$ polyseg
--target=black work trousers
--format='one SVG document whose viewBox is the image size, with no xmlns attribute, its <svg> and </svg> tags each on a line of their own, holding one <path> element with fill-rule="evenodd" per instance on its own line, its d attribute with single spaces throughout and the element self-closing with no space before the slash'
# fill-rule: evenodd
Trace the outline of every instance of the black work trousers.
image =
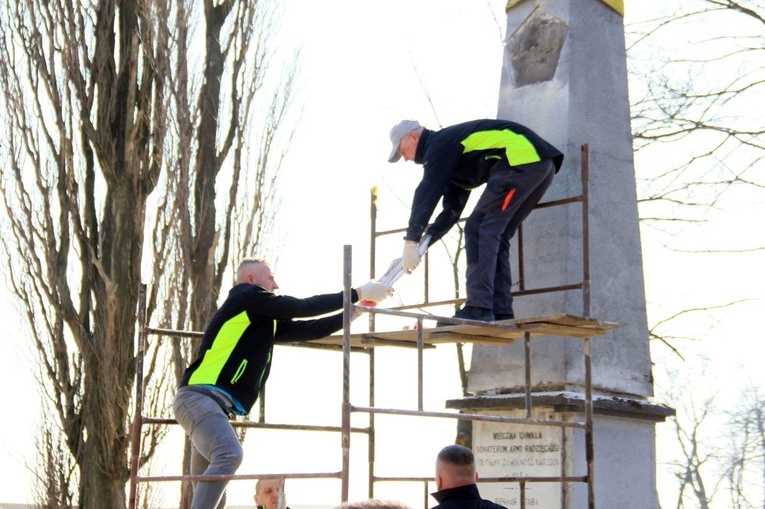
<svg viewBox="0 0 765 509">
<path fill-rule="evenodd" d="M 466 223 L 465 229 L 467 266 L 466 281 L 466 305 L 492 310 L 495 315 L 512 315 L 512 281 L 509 250 L 510 242 L 518 227 L 540 200 L 552 182 L 555 171 L 554 162 L 550 159 L 519 166 L 510 166 L 505 159 L 496 163 L 492 169 L 484 191 Z"/>
</svg>

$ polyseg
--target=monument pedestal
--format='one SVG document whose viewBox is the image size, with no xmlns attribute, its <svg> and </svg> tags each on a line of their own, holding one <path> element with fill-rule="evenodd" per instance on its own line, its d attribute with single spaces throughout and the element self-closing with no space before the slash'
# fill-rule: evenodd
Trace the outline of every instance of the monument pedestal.
<svg viewBox="0 0 765 509">
<path fill-rule="evenodd" d="M 585 429 L 572 427 L 476 421 L 473 425 L 472 446 L 475 455 L 482 497 L 511 509 L 519 508 L 522 490 L 526 508 L 566 509 L 587 507 L 588 500 L 587 483 L 575 480 L 587 477 L 585 453 Z M 594 466 L 594 487 L 597 507 L 628 509 L 643 509 L 657 506 L 655 491 L 655 424 L 675 412 L 666 406 L 628 398 L 595 396 L 593 400 Z M 531 421 L 561 421 L 573 423 L 584 423 L 584 396 L 581 392 L 559 392 L 533 393 Z M 467 412 L 522 419 L 526 418 L 524 395 L 507 394 L 503 395 L 471 397 L 447 402 L 447 407 Z M 530 479 L 522 488 L 520 482 L 498 482 L 498 477 Z M 536 478 L 558 479 L 553 482 L 537 482 Z M 481 483 L 481 479 L 495 481 Z"/>
<path fill-rule="evenodd" d="M 525 124 L 565 153 L 564 164 L 541 202 L 560 201 L 588 189 L 581 208 L 538 208 L 522 223 L 523 252 L 513 262 L 519 290 L 514 306 L 516 317 L 541 316 L 557 313 L 582 314 L 619 324 L 619 329 L 591 342 L 592 442 L 582 427 L 474 421 L 472 443 L 481 477 L 591 477 L 595 482 L 525 483 L 525 507 L 576 509 L 587 507 L 630 509 L 656 509 L 658 504 L 655 486 L 655 424 L 674 412 L 671 408 L 652 402 L 653 390 L 631 134 L 622 2 L 610 0 L 510 0 L 507 6 L 507 33 L 497 117 Z M 525 356 L 521 342 L 497 347 L 476 345 L 473 350 L 467 390 L 476 396 L 447 404 L 462 411 L 527 417 L 523 401 L 527 385 L 534 395 L 533 412 L 540 418 L 576 422 L 585 420 L 583 389 L 588 384 L 581 360 L 585 353 L 581 342 L 554 335 L 534 345 L 530 355 Z M 509 508 L 520 507 L 520 482 L 481 486 L 481 492 Z M 582 281 L 582 290 L 531 292 L 527 289 L 562 288 Z M 523 375 L 526 361 L 532 366 L 530 378 Z"/>
</svg>

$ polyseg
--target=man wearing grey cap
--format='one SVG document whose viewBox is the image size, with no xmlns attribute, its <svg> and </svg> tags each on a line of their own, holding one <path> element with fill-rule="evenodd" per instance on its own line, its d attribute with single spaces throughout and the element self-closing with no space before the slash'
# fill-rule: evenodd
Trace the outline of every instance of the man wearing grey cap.
<svg viewBox="0 0 765 509">
<path fill-rule="evenodd" d="M 410 274 L 420 263 L 419 242 L 439 201 L 443 198 L 443 209 L 427 230 L 433 244 L 449 231 L 460 218 L 472 189 L 487 184 L 465 226 L 467 267 L 465 305 L 455 314 L 456 318 L 486 321 L 513 319 L 509 251 L 510 240 L 519 226 L 542 197 L 562 164 L 563 154 L 527 127 L 511 121 L 488 119 L 479 119 L 432 131 L 413 120 L 402 120 L 389 131 L 392 148 L 388 161 L 393 163 L 402 158 L 423 165 L 423 177 L 414 194 L 402 257 L 403 268 Z"/>
</svg>

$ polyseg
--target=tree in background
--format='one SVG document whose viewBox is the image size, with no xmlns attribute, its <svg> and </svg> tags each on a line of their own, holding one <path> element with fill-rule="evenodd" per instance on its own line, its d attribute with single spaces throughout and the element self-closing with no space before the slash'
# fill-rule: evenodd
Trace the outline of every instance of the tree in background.
<svg viewBox="0 0 765 509">
<path fill-rule="evenodd" d="M 744 382 L 733 398 L 724 398 L 697 383 L 698 373 L 673 370 L 672 383 L 664 392 L 667 399 L 677 410 L 677 414 L 669 419 L 680 452 L 666 465 L 678 483 L 678 491 L 668 507 L 683 508 L 714 508 L 749 509 L 762 508 L 765 501 L 763 490 L 765 474 L 765 399 L 758 384 L 752 381 Z M 701 377 L 714 376 L 709 362 L 701 370 Z"/>
<path fill-rule="evenodd" d="M 158 208 L 153 223 L 152 286 L 148 300 L 147 318 L 165 328 L 202 331 L 215 311 L 225 275 L 242 257 L 275 255 L 272 225 L 278 210 L 277 177 L 294 132 L 294 119 L 289 116 L 298 57 L 285 58 L 281 69 L 274 49 L 277 23 L 280 16 L 277 2 L 262 2 L 228 2 L 215 6 L 210 2 L 204 3 L 205 57 L 202 71 L 193 65 L 194 55 L 200 48 L 188 47 L 193 36 L 186 20 L 200 14 L 194 2 L 178 6 L 178 26 L 182 28 L 173 73 L 173 97 L 170 114 L 177 129 L 168 135 L 177 149 L 168 158 L 168 170 L 158 189 Z M 143 384 L 158 402 L 148 406 L 170 417 L 172 393 L 198 348 L 198 341 L 163 339 L 153 344 L 148 358 L 171 358 L 173 377 L 167 380 L 162 370 L 148 369 Z M 152 452 L 158 443 L 152 431 L 144 428 L 144 442 Z M 190 443 L 186 440 L 183 458 L 183 473 L 189 474 Z M 205 76 L 200 82 L 192 77 Z"/>
<path fill-rule="evenodd" d="M 662 7 L 662 14 L 628 27 L 634 144 L 639 181 L 641 224 L 646 225 L 652 238 L 658 238 L 670 252 L 680 253 L 692 263 L 691 257 L 703 258 L 711 271 L 701 276 L 704 281 L 728 278 L 725 268 L 716 264 L 719 255 L 726 254 L 727 264 L 746 264 L 765 248 L 758 231 L 741 228 L 735 245 L 722 243 L 715 234 L 687 235 L 700 225 L 711 225 L 718 218 L 734 210 L 743 225 L 762 212 L 762 191 L 765 186 L 765 109 L 765 74 L 761 59 L 765 49 L 765 4 L 759 1 L 723 0 L 695 0 Z M 677 457 L 669 465 L 679 482 L 674 507 L 763 507 L 762 454 L 758 454 L 756 405 L 762 406 L 762 397 L 752 397 L 745 386 L 736 398 L 708 398 L 691 398 L 687 392 L 662 388 L 662 397 L 678 409 L 673 422 L 677 440 Z M 706 372 L 718 367 L 711 363 L 701 370 L 693 370 L 693 348 L 702 342 L 740 340 L 713 332 L 715 328 L 733 310 L 763 296 L 734 285 L 738 292 L 725 296 L 712 292 L 701 293 L 693 304 L 675 302 L 665 294 L 659 301 L 669 309 L 663 312 L 656 304 L 648 306 L 652 339 L 668 347 L 683 362 L 684 375 L 698 381 L 714 376 L 729 378 L 723 374 Z M 676 372 L 668 374 L 669 386 L 677 385 Z M 656 286 L 666 288 L 666 281 Z"/>
<path fill-rule="evenodd" d="M 678 382 L 667 389 L 666 396 L 676 410 L 676 415 L 669 419 L 681 453 L 669 463 L 669 468 L 677 480 L 679 489 L 674 503 L 677 509 L 692 507 L 709 508 L 717 491 L 718 485 L 708 482 L 709 469 L 714 468 L 714 456 L 720 452 L 720 443 L 715 436 L 710 435 L 709 429 L 714 429 L 714 420 L 717 413 L 714 394 L 701 396 L 695 391 L 690 377 L 674 372 L 674 379 Z"/>
<path fill-rule="evenodd" d="M 21 0 L 0 6 L 0 105 L 3 111 L 2 162 L 3 246 L 7 282 L 23 309 L 32 341 L 39 355 L 39 381 L 58 420 L 46 424 L 41 461 L 52 471 L 39 474 L 57 480 L 42 491 L 42 505 L 56 507 L 63 500 L 55 491 L 78 485 L 77 494 L 64 494 L 83 508 L 125 508 L 131 395 L 135 373 L 134 337 L 138 286 L 142 278 L 142 267 L 152 266 L 151 310 L 159 309 L 161 322 L 201 329 L 214 307 L 229 260 L 253 251 L 270 233 L 268 226 L 276 191 L 275 180 L 282 155 L 276 147 L 289 141 L 290 133 L 279 139 L 295 67 L 265 74 L 271 59 L 267 36 L 275 30 L 272 3 L 239 1 L 99 0 L 91 3 Z M 162 368 L 165 359 L 156 351 L 148 373 L 157 375 L 151 383 L 175 385 Z M 57 448 L 58 427 L 76 471 L 71 483 L 70 460 L 51 453 Z M 144 436 L 150 454 L 164 431 L 156 428 Z M 145 238 L 152 238 L 155 252 L 143 251 Z"/>
<path fill-rule="evenodd" d="M 765 92 L 765 69 L 762 65 L 762 55 L 765 51 L 765 5 L 757 1 L 711 0 L 694 0 L 673 6 L 670 13 L 629 26 L 631 87 L 633 139 L 637 156 L 652 162 L 643 166 L 640 177 L 642 220 L 653 225 L 700 220 L 728 194 L 743 188 L 763 189 L 763 157 L 765 153 L 765 123 L 762 97 Z"/>
<path fill-rule="evenodd" d="M 765 504 L 765 395 L 758 384 L 750 382 L 742 388 L 736 408 L 725 412 L 727 430 L 726 436 L 729 442 L 724 455 L 723 472 L 730 498 L 729 507 L 736 509 L 762 508 Z"/>
</svg>

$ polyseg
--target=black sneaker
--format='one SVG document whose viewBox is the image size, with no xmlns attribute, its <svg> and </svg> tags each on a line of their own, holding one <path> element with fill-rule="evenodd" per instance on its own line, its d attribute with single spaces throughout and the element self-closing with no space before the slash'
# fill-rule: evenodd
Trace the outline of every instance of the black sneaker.
<svg viewBox="0 0 765 509">
<path fill-rule="evenodd" d="M 512 313 L 501 313 L 495 314 L 495 321 L 501 321 L 515 319 L 514 313 L 510 312 Z"/>
<path fill-rule="evenodd" d="M 456 312 L 454 318 L 482 321 L 487 322 L 494 321 L 495 317 L 492 311 L 488 309 L 470 306 L 465 306 Z M 440 327 L 454 325 L 458 325 L 447 322 L 437 322 L 436 327 Z"/>
</svg>

